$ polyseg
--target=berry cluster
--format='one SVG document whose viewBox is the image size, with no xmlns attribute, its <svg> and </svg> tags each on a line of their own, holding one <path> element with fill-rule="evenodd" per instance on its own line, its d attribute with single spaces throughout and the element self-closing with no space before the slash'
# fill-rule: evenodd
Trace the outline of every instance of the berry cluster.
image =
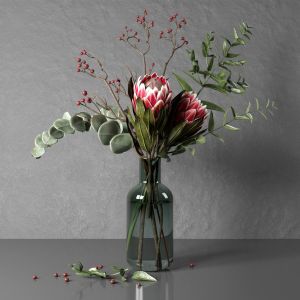
<svg viewBox="0 0 300 300">
<path fill-rule="evenodd" d="M 86 97 L 88 96 L 88 92 L 85 90 L 83 90 L 82 93 L 83 96 L 87 98 L 81 98 L 81 99 L 76 101 L 76 105 L 79 106 L 85 103 L 92 103 L 93 101 L 94 100 L 90 97 Z"/>
<path fill-rule="evenodd" d="M 94 74 L 95 72 L 95 70 L 91 68 L 90 67 L 86 60 L 81 58 L 82 57 L 78 57 L 76 58 L 77 64 L 77 72 L 87 72 L 87 70 L 90 74 Z M 88 50 L 82 49 L 80 53 L 80 56 L 85 56 L 90 57 L 90 56 L 87 51 Z"/>
<path fill-rule="evenodd" d="M 123 91 L 123 88 L 121 84 L 121 80 L 119 78 L 115 78 L 117 79 L 109 80 L 108 83 L 109 85 L 114 88 L 114 92 L 117 94 L 118 94 Z"/>
<path fill-rule="evenodd" d="M 135 41 L 139 43 L 141 40 L 141 39 L 138 32 L 133 30 L 133 29 L 126 26 L 124 27 L 124 32 L 122 32 L 118 38 L 120 41 L 124 41 L 126 42 L 130 40 L 130 39 L 134 39 Z M 154 21 L 152 20 L 148 20 L 147 17 L 148 13 L 147 10 L 144 10 L 144 14 L 142 15 L 138 15 L 136 19 L 136 23 L 140 24 L 145 29 L 143 30 L 149 31 L 153 26 L 154 28 Z"/>
<path fill-rule="evenodd" d="M 164 30 L 160 31 L 159 38 L 162 39 L 166 39 L 173 42 L 173 43 L 176 42 L 176 46 L 178 47 L 179 46 L 180 47 L 186 44 L 188 44 L 188 42 L 184 36 L 183 35 L 180 39 L 181 43 L 177 43 L 176 38 L 176 36 L 179 30 L 183 28 L 187 23 L 185 18 L 178 19 L 178 15 L 177 13 L 169 17 L 169 21 L 173 27 L 173 28 L 170 27 Z"/>
</svg>

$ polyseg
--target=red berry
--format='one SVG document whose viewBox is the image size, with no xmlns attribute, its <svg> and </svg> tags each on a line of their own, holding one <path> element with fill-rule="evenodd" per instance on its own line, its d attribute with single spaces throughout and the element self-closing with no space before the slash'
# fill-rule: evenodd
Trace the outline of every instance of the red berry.
<svg viewBox="0 0 300 300">
<path fill-rule="evenodd" d="M 114 279 L 111 279 L 110 282 L 112 284 L 116 284 L 118 282 Z"/>
<path fill-rule="evenodd" d="M 81 105 L 81 101 L 79 99 L 77 102 L 76 100 L 76 105 L 79 106 Z"/>
<path fill-rule="evenodd" d="M 85 90 L 83 90 L 82 93 L 83 96 L 87 96 L 88 94 L 89 93 Z"/>
<path fill-rule="evenodd" d="M 194 268 L 195 266 L 195 264 L 194 263 L 190 263 L 189 266 L 190 268 Z"/>
<path fill-rule="evenodd" d="M 86 64 L 86 61 L 84 60 L 82 60 L 82 64 Z"/>
<path fill-rule="evenodd" d="M 69 275 L 69 274 L 65 272 L 64 274 L 63 272 L 63 275 L 66 279 Z"/>
<path fill-rule="evenodd" d="M 59 278 L 59 274 L 57 272 L 52 275 L 57 278 L 58 276 Z"/>
<path fill-rule="evenodd" d="M 80 72 L 80 68 L 77 68 L 77 72 Z"/>
<path fill-rule="evenodd" d="M 86 99 L 87 104 L 88 103 L 92 103 L 92 99 L 90 97 Z"/>
<path fill-rule="evenodd" d="M 33 275 L 32 278 L 33 280 L 37 280 L 38 278 L 38 276 L 37 275 Z"/>
<path fill-rule="evenodd" d="M 97 265 L 96 268 L 98 270 L 103 268 L 104 267 L 101 263 L 100 265 Z"/>
<path fill-rule="evenodd" d="M 95 72 L 94 69 L 90 69 L 90 73 L 93 74 Z"/>
<path fill-rule="evenodd" d="M 84 69 L 88 69 L 89 67 L 88 63 L 87 65 L 86 63 L 83 67 Z"/>
<path fill-rule="evenodd" d="M 69 277 L 65 277 L 64 280 L 66 283 L 70 281 Z"/>
<path fill-rule="evenodd" d="M 79 56 L 77 59 L 77 62 L 81 62 L 81 58 Z"/>
</svg>

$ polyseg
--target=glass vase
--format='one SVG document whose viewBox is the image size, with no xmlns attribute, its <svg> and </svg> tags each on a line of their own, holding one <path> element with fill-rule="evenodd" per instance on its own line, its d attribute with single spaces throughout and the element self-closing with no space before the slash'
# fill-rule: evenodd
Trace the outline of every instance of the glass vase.
<svg viewBox="0 0 300 300">
<path fill-rule="evenodd" d="M 168 268 L 173 260 L 173 197 L 171 192 L 166 186 L 161 183 L 161 163 L 160 159 L 150 160 L 145 160 L 141 159 L 139 164 L 140 166 L 139 183 L 130 190 L 127 197 L 127 262 L 135 269 L 147 271 L 160 271 Z"/>
</svg>

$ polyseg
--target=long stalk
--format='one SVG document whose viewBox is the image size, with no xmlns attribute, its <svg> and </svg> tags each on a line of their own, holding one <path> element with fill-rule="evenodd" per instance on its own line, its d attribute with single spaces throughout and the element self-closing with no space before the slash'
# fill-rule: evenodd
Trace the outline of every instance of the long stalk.
<svg viewBox="0 0 300 300">
<path fill-rule="evenodd" d="M 138 252 L 137 265 L 141 270 L 142 264 L 143 244 L 144 236 L 144 234 L 145 221 L 147 202 L 145 198 L 144 197 L 145 200 L 143 204 L 142 211 L 141 210 L 140 225 L 139 239 L 138 248 Z"/>
</svg>

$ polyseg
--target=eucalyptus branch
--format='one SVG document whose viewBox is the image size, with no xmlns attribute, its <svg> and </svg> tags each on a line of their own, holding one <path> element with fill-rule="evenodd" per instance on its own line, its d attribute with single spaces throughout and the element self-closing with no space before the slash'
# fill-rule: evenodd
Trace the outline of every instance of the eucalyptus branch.
<svg viewBox="0 0 300 300">
<path fill-rule="evenodd" d="M 227 120 L 227 114 L 229 110 L 227 110 L 224 114 L 223 120 L 223 124 L 221 126 L 215 127 L 214 126 L 214 119 L 212 111 L 211 111 L 208 124 L 208 131 L 204 134 L 202 136 L 206 136 L 209 134 L 211 134 L 222 140 L 222 138 L 221 138 L 215 134 L 215 132 L 223 128 L 234 131 L 239 130 L 239 128 L 229 125 L 233 122 L 237 120 L 249 120 L 252 124 L 253 118 L 253 114 L 257 114 L 258 113 L 262 115 L 266 120 L 267 118 L 267 114 L 266 116 L 267 111 L 270 115 L 274 115 L 271 109 L 277 109 L 276 105 L 274 101 L 270 102 L 269 98 L 265 104 L 261 109 L 260 101 L 256 98 L 255 97 L 256 107 L 256 108 L 250 111 L 251 106 L 251 102 L 249 102 L 247 107 L 245 113 L 238 115 L 232 106 L 230 109 L 232 113 L 232 118 L 229 120 Z"/>
</svg>

